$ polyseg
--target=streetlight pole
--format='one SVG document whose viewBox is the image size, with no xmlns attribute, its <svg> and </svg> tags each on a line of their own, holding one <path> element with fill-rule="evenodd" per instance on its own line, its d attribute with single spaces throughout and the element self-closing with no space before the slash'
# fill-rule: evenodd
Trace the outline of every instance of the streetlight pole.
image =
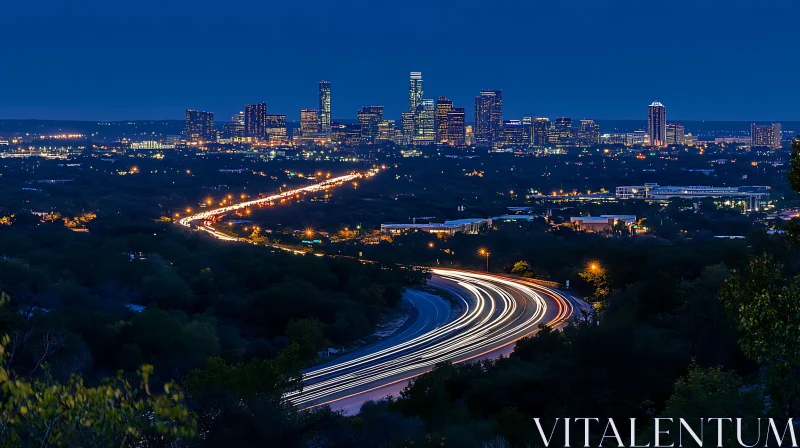
<svg viewBox="0 0 800 448">
<path fill-rule="evenodd" d="M 486 271 L 488 274 L 489 270 L 489 255 L 490 255 L 489 251 L 484 248 L 479 249 L 479 253 L 480 255 L 484 255 L 486 260 Z"/>
</svg>

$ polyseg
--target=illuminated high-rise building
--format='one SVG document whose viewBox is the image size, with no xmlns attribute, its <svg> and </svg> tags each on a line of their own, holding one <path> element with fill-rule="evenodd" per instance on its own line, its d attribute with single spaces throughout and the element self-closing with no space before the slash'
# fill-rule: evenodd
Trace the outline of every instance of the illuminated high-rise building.
<svg viewBox="0 0 800 448">
<path fill-rule="evenodd" d="M 418 106 L 420 105 L 423 98 L 422 73 L 420 72 L 410 72 L 409 95 L 409 109 L 408 111 L 413 113 L 416 112 Z"/>
<path fill-rule="evenodd" d="M 347 127 L 346 124 L 335 122 L 331 122 L 331 134 L 330 138 L 333 143 L 344 145 L 345 144 Z"/>
<path fill-rule="evenodd" d="M 648 106 L 648 133 L 650 145 L 654 147 L 661 147 L 666 146 L 667 142 L 666 131 L 666 109 L 664 105 L 657 101 Z"/>
<path fill-rule="evenodd" d="M 503 122 L 502 117 L 502 90 L 481 90 L 480 95 L 475 98 L 475 114 L 474 137 L 474 142 L 478 144 L 489 144 L 493 142 L 499 141 Z"/>
<path fill-rule="evenodd" d="M 384 111 L 384 106 L 364 106 L 358 112 L 358 120 L 361 126 L 361 141 L 364 143 L 374 143 L 378 136 L 378 130 L 379 124 L 383 121 Z"/>
<path fill-rule="evenodd" d="M 519 147 L 524 145 L 524 132 L 522 122 L 521 120 L 504 120 L 501 135 L 501 140 L 504 146 L 511 147 Z"/>
<path fill-rule="evenodd" d="M 245 118 L 244 120 L 245 114 L 243 110 L 232 116 L 230 125 L 223 125 L 223 133 L 226 138 L 242 137 L 245 136 L 245 125 L 244 127 Z"/>
<path fill-rule="evenodd" d="M 415 112 L 414 119 L 414 131 L 413 142 L 416 144 L 429 144 L 434 143 L 436 138 L 435 121 L 435 104 L 433 99 L 422 99 Z"/>
<path fill-rule="evenodd" d="M 247 105 L 244 112 L 244 125 L 245 135 L 247 136 L 261 139 L 266 138 L 266 127 L 267 105 L 265 101 L 261 103 L 252 105 Z"/>
<path fill-rule="evenodd" d="M 395 136 L 395 120 L 384 120 L 378 123 L 377 130 L 377 135 L 375 139 L 376 142 L 382 142 L 393 141 Z"/>
<path fill-rule="evenodd" d="M 666 145 L 683 145 L 685 140 L 685 129 L 683 125 L 675 123 L 669 123 L 666 127 Z"/>
<path fill-rule="evenodd" d="M 402 137 L 401 141 L 403 145 L 408 145 L 412 143 L 414 134 L 414 112 L 402 112 L 401 115 L 401 121 Z"/>
<path fill-rule="evenodd" d="M 288 141 L 288 136 L 286 122 L 286 115 L 280 114 L 282 115 L 266 115 L 266 133 L 267 137 L 270 142 L 283 142 Z"/>
<path fill-rule="evenodd" d="M 523 139 L 526 145 L 533 145 L 533 117 L 523 117 L 522 119 L 523 135 Z"/>
<path fill-rule="evenodd" d="M 758 125 L 752 122 L 751 127 L 751 147 L 764 147 L 779 148 L 781 147 L 782 133 L 782 129 L 780 123 L 774 123 L 771 125 Z"/>
<path fill-rule="evenodd" d="M 551 126 L 548 136 L 548 143 L 557 146 L 570 146 L 574 144 L 574 135 L 572 123 L 572 119 L 567 117 L 559 117 L 554 120 Z"/>
<path fill-rule="evenodd" d="M 211 142 L 216 141 L 217 135 L 214 119 L 214 113 L 194 110 L 186 110 L 186 117 L 185 137 L 187 142 Z"/>
<path fill-rule="evenodd" d="M 438 143 L 449 143 L 448 130 L 448 113 L 453 110 L 453 102 L 446 97 L 441 96 L 436 100 L 435 117 L 436 141 Z"/>
<path fill-rule="evenodd" d="M 325 133 L 326 136 L 330 136 L 331 128 L 331 86 L 329 81 L 320 81 L 319 86 L 319 108 L 320 130 Z"/>
<path fill-rule="evenodd" d="M 450 112 L 447 115 L 447 130 L 448 142 L 449 144 L 458 146 L 466 144 L 465 113 L 465 108 L 452 108 Z"/>
<path fill-rule="evenodd" d="M 535 118 L 532 125 L 532 142 L 534 146 L 541 147 L 548 145 L 549 141 L 549 137 L 551 126 L 551 121 L 547 118 Z"/>
<path fill-rule="evenodd" d="M 588 119 L 580 119 L 577 135 L 577 140 L 580 145 L 585 146 L 591 146 L 597 144 L 600 138 L 600 132 L 599 125 L 594 120 Z"/>
<path fill-rule="evenodd" d="M 300 113 L 300 135 L 304 138 L 313 138 L 319 131 L 319 118 L 316 110 L 310 109 L 302 109 Z"/>
<path fill-rule="evenodd" d="M 465 125 L 465 144 L 468 146 L 472 146 L 474 142 L 474 137 L 473 126 L 471 125 Z"/>
</svg>

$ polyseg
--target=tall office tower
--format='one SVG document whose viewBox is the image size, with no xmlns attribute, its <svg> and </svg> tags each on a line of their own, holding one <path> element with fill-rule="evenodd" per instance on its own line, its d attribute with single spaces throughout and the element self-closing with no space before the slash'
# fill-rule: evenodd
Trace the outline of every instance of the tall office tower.
<svg viewBox="0 0 800 448">
<path fill-rule="evenodd" d="M 523 133 L 523 138 L 524 142 L 528 145 L 532 145 L 533 141 L 533 117 L 523 117 L 522 121 Z"/>
<path fill-rule="evenodd" d="M 666 145 L 683 145 L 685 138 L 685 129 L 683 125 L 675 123 L 671 123 L 666 125 Z"/>
<path fill-rule="evenodd" d="M 376 142 L 380 142 L 393 141 L 395 136 L 395 120 L 384 120 L 377 124 L 377 135 L 375 139 Z"/>
<path fill-rule="evenodd" d="M 667 142 L 666 135 L 666 109 L 664 105 L 657 101 L 648 106 L 648 134 L 650 141 L 650 145 L 654 147 L 661 147 L 666 146 Z"/>
<path fill-rule="evenodd" d="M 232 116 L 231 121 L 230 131 L 228 133 L 228 137 L 241 137 L 245 136 L 245 113 L 243 110 Z"/>
<path fill-rule="evenodd" d="M 412 143 L 414 134 L 414 112 L 402 112 L 401 115 L 402 143 L 404 145 L 408 145 Z"/>
<path fill-rule="evenodd" d="M 453 110 L 453 102 L 446 97 L 441 96 L 436 100 L 435 117 L 436 141 L 438 143 L 449 143 L 448 130 L 448 113 Z"/>
<path fill-rule="evenodd" d="M 771 125 L 758 125 L 752 122 L 751 127 L 751 147 L 764 147 L 781 148 L 782 130 L 781 126 L 778 122 Z"/>
<path fill-rule="evenodd" d="M 361 141 L 364 143 L 374 143 L 378 135 L 378 125 L 383 121 L 384 111 L 384 106 L 363 106 L 358 112 L 358 120 L 361 126 Z"/>
<path fill-rule="evenodd" d="M 409 110 L 407 111 L 414 113 L 421 102 L 423 98 L 422 77 L 421 72 L 410 72 L 409 97 Z"/>
<path fill-rule="evenodd" d="M 245 135 L 249 137 L 260 138 L 258 139 L 266 138 L 266 125 L 267 105 L 265 101 L 259 104 L 247 105 L 245 109 L 244 120 Z"/>
<path fill-rule="evenodd" d="M 414 117 L 414 131 L 413 142 L 416 144 L 429 144 L 434 143 L 436 138 L 435 121 L 435 104 L 433 99 L 422 99 L 416 110 Z"/>
<path fill-rule="evenodd" d="M 331 134 L 330 138 L 331 142 L 342 145 L 344 145 L 346 141 L 347 125 L 343 123 L 333 122 L 331 124 Z"/>
<path fill-rule="evenodd" d="M 541 147 L 546 146 L 549 142 L 549 136 L 551 125 L 549 118 L 535 118 L 533 122 L 533 129 L 532 142 L 534 146 Z"/>
<path fill-rule="evenodd" d="M 473 126 L 471 125 L 465 125 L 465 144 L 468 146 L 472 146 L 474 142 L 474 137 Z"/>
<path fill-rule="evenodd" d="M 266 115 L 266 133 L 267 137 L 270 142 L 281 142 L 288 141 L 288 136 L 286 122 L 286 115 L 280 114 L 282 115 Z"/>
<path fill-rule="evenodd" d="M 214 113 L 192 110 L 186 110 L 186 124 L 185 135 L 186 141 L 193 142 L 209 142 L 216 141 L 217 134 L 214 122 Z"/>
<path fill-rule="evenodd" d="M 513 147 L 518 147 L 524 145 L 524 134 L 522 122 L 521 120 L 504 120 L 501 136 L 502 136 L 502 142 L 504 146 Z"/>
<path fill-rule="evenodd" d="M 474 141 L 479 144 L 485 144 L 499 141 L 502 127 L 502 90 L 481 90 L 480 95 L 475 98 L 475 114 Z"/>
<path fill-rule="evenodd" d="M 319 132 L 319 118 L 316 110 L 310 109 L 302 109 L 300 112 L 300 132 L 302 137 L 313 137 L 313 134 Z"/>
<path fill-rule="evenodd" d="M 326 136 L 330 136 L 331 130 L 331 89 L 330 82 L 322 80 L 319 84 L 319 98 L 320 130 L 325 133 Z"/>
<path fill-rule="evenodd" d="M 231 117 L 231 123 L 223 123 L 221 137 L 224 138 L 233 138 L 242 137 L 244 134 L 244 127 L 240 120 L 240 113 L 243 117 L 243 112 L 235 114 Z"/>
<path fill-rule="evenodd" d="M 599 125 L 592 120 L 588 119 L 582 119 L 580 122 L 577 134 L 579 144 L 585 146 L 591 146 L 597 144 L 600 138 L 600 132 Z"/>
<path fill-rule="evenodd" d="M 447 115 L 447 132 L 449 144 L 458 146 L 466 144 L 465 113 L 465 108 L 453 108 Z"/>
<path fill-rule="evenodd" d="M 574 142 L 574 137 L 572 123 L 572 119 L 567 117 L 560 117 L 555 119 L 550 129 L 548 136 L 548 142 L 556 146 L 571 146 Z"/>
<path fill-rule="evenodd" d="M 348 124 L 344 124 L 344 140 L 343 144 L 346 146 L 358 146 L 361 142 L 361 125 L 357 123 L 350 123 Z"/>
</svg>

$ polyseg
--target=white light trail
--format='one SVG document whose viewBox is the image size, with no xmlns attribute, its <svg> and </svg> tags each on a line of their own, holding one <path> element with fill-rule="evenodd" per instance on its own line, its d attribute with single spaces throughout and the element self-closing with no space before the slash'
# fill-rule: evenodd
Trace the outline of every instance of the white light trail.
<svg viewBox="0 0 800 448">
<path fill-rule="evenodd" d="M 309 371 L 303 375 L 304 387 L 302 391 L 287 394 L 286 398 L 300 408 L 317 406 L 361 393 L 424 373 L 441 361 L 460 362 L 492 352 L 536 331 L 548 311 L 545 295 L 559 306 L 556 315 L 548 324 L 556 325 L 565 321 L 572 313 L 572 307 L 566 299 L 555 291 L 536 285 L 495 276 L 455 270 L 433 269 L 433 273 L 438 277 L 456 282 L 461 289 L 469 294 L 469 300 L 454 291 L 465 308 L 465 312 L 449 323 L 402 343 L 353 359 Z"/>
<path fill-rule="evenodd" d="M 206 211 L 182 218 L 178 222 L 180 225 L 191 228 L 192 224 L 197 221 L 201 221 L 203 225 L 198 225 L 197 229 L 205 231 L 214 237 L 221 240 L 228 241 L 241 241 L 242 239 L 230 236 L 216 230 L 211 224 L 212 219 L 233 211 L 259 205 L 268 204 L 302 193 L 316 192 L 328 189 L 346 182 L 352 181 L 364 177 L 371 177 L 377 173 L 377 169 L 362 173 L 353 173 L 326 180 L 322 182 L 315 184 L 279 193 L 266 197 L 235 204 Z"/>
<path fill-rule="evenodd" d="M 531 283 L 486 274 L 444 269 L 432 269 L 436 277 L 457 283 L 460 290 L 449 288 L 463 305 L 463 314 L 446 324 L 404 342 L 359 357 L 309 371 L 303 375 L 304 387 L 302 391 L 289 393 L 284 397 L 300 408 L 322 405 L 408 379 L 430 370 L 439 362 L 463 362 L 497 350 L 533 333 L 544 320 L 548 310 L 546 297 L 558 307 L 556 314 L 547 324 L 554 326 L 563 323 L 572 315 L 573 305 L 557 291 Z M 312 185 L 253 200 L 201 212 L 178 220 L 180 225 L 201 230 L 220 240 L 246 242 L 250 240 L 224 234 L 213 227 L 214 218 L 236 210 L 276 202 L 302 193 L 317 192 L 363 177 L 374 176 L 378 170 L 373 170 L 363 173 L 354 173 L 334 178 Z M 289 248 L 277 247 L 301 254 L 305 252 Z M 458 292 L 467 292 L 469 300 Z"/>
</svg>

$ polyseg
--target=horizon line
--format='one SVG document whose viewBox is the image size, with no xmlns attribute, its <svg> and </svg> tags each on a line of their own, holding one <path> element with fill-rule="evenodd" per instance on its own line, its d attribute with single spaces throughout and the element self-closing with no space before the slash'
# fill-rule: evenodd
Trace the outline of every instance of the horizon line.
<svg viewBox="0 0 800 448">
<path fill-rule="evenodd" d="M 145 118 L 123 119 L 75 119 L 53 118 L 0 118 L 0 122 L 5 121 L 46 121 L 55 122 L 59 121 L 66 122 L 101 123 L 149 122 L 156 122 L 185 121 L 185 118 L 171 118 L 149 119 Z M 795 122 L 800 123 L 800 118 L 796 119 L 679 119 L 669 119 L 668 122 L 740 122 L 744 123 L 765 122 L 775 123 L 788 122 Z M 524 115 L 519 118 L 525 117 L 538 118 L 556 118 L 587 119 L 599 121 L 647 121 L 647 118 L 590 118 L 583 116 L 553 115 Z M 340 120 L 358 120 L 358 117 L 340 118 L 331 118 L 331 121 Z M 219 121 L 215 119 L 215 122 L 222 123 L 232 122 L 229 120 Z M 299 119 L 286 120 L 289 122 L 299 122 Z M 275 114 L 278 115 L 287 115 L 285 114 Z"/>
</svg>

